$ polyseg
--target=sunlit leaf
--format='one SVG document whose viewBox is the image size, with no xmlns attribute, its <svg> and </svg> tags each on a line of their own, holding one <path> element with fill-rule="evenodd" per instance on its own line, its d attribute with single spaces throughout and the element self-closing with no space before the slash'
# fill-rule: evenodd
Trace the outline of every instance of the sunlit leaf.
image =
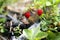
<svg viewBox="0 0 60 40">
<path fill-rule="evenodd" d="M 26 29 L 25 30 L 24 28 L 23 33 L 29 40 L 32 36 L 32 30 Z"/>
<path fill-rule="evenodd" d="M 37 34 L 36 38 L 43 39 L 41 38 L 45 38 L 49 35 L 45 32 L 41 32 Z"/>
<path fill-rule="evenodd" d="M 51 6 L 52 5 L 51 2 L 47 1 L 46 2 L 46 6 Z"/>
</svg>

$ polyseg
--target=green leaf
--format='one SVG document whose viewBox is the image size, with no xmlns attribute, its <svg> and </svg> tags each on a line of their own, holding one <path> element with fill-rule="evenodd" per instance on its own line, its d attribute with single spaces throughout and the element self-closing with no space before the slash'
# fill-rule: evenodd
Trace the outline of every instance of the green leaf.
<svg viewBox="0 0 60 40">
<path fill-rule="evenodd" d="M 56 0 L 56 4 L 60 3 L 60 0 Z"/>
<path fill-rule="evenodd" d="M 47 36 L 48 40 L 60 40 L 60 32 L 54 33 L 50 31 L 46 32 L 48 33 L 48 38 Z"/>
<path fill-rule="evenodd" d="M 6 21 L 6 18 L 0 18 L 0 22 L 3 23 Z"/>
<path fill-rule="evenodd" d="M 51 6 L 52 5 L 51 2 L 47 1 L 46 2 L 46 6 Z"/>
<path fill-rule="evenodd" d="M 33 0 L 33 3 L 37 9 L 42 8 L 45 6 L 46 2 L 46 0 Z"/>
<path fill-rule="evenodd" d="M 1 29 L 0 32 L 3 33 L 4 33 L 4 29 Z"/>
<path fill-rule="evenodd" d="M 56 40 L 60 40 L 60 32 L 58 33 L 57 34 L 56 38 L 53 39 Z"/>
<path fill-rule="evenodd" d="M 25 30 L 24 28 L 23 33 L 25 36 L 26 37 L 29 39 L 31 39 L 32 35 L 32 30 L 26 29 Z"/>
<path fill-rule="evenodd" d="M 45 38 L 49 35 L 45 32 L 39 32 L 36 37 L 36 38 L 43 39 L 41 38 Z"/>
<path fill-rule="evenodd" d="M 23 32 L 24 36 L 28 39 L 30 40 L 34 40 L 41 39 L 47 37 L 48 34 L 45 32 L 41 32 L 39 27 L 35 27 L 37 28 L 29 29 L 24 29 Z"/>
<path fill-rule="evenodd" d="M 56 40 L 54 39 L 58 36 L 56 36 L 57 34 L 50 31 L 46 32 L 48 33 L 48 38 L 47 36 L 48 40 Z"/>
<path fill-rule="evenodd" d="M 4 27 L 2 26 L 0 26 L 0 32 L 3 33 L 4 33 Z"/>
</svg>

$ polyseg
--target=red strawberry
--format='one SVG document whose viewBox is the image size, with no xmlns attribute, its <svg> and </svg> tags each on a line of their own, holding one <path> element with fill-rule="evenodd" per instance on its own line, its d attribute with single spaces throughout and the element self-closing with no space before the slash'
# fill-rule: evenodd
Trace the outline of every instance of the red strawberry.
<svg viewBox="0 0 60 40">
<path fill-rule="evenodd" d="M 29 18 L 30 16 L 30 12 L 27 12 L 24 14 L 26 18 Z"/>
<path fill-rule="evenodd" d="M 41 14 L 42 16 L 43 10 L 39 9 L 38 11 L 37 9 L 37 13 L 40 17 Z"/>
</svg>

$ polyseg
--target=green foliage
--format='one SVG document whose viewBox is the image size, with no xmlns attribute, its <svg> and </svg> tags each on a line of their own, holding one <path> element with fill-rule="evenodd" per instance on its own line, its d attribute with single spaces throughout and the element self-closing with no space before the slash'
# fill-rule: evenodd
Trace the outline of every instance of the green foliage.
<svg viewBox="0 0 60 40">
<path fill-rule="evenodd" d="M 13 29 L 14 31 L 14 35 L 18 37 L 19 35 L 20 37 L 21 32 L 21 28 L 20 30 L 19 26 L 18 26 Z"/>
<path fill-rule="evenodd" d="M 3 16 L 7 15 L 7 11 L 3 9 L 8 5 L 11 5 L 13 3 L 17 1 L 18 0 L 0 0 L 0 15 L 5 15 Z M 6 18 L 4 17 L 0 17 L 0 33 L 5 33 L 5 31 L 7 31 L 4 26 L 5 24 L 4 23 L 6 22 Z"/>
<path fill-rule="evenodd" d="M 7 31 L 4 27 L 4 24 L 2 23 L 0 23 L 0 33 L 5 33 Z"/>
<path fill-rule="evenodd" d="M 57 0 L 54 2 L 54 0 L 49 0 L 51 1 L 48 0 L 50 3 L 47 2 L 48 5 L 47 5 L 43 8 L 44 12 L 40 17 L 41 21 L 41 25 L 40 25 L 43 31 L 45 31 L 49 29 L 50 28 L 51 28 L 50 26 L 52 25 L 52 28 L 54 28 L 57 26 L 58 22 L 60 22 L 60 15 L 58 7 L 58 4 L 55 4 Z M 46 10 L 46 11 L 45 12 L 45 10 Z"/>
<path fill-rule="evenodd" d="M 50 31 L 46 32 L 48 33 L 48 38 L 47 36 L 48 40 L 60 40 L 60 32 L 54 33 Z"/>
<path fill-rule="evenodd" d="M 4 33 L 4 27 L 2 26 L 0 26 L 0 33 Z"/>
<path fill-rule="evenodd" d="M 7 12 L 5 12 L 7 11 L 3 12 L 4 10 L 4 6 L 5 8 L 8 4 L 9 6 L 9 2 L 10 4 L 16 2 L 18 0 L 11 0 L 13 1 L 9 0 L 0 0 L 0 14 L 6 15 Z M 6 20 L 6 18 L 0 18 L 0 22 L 4 23 Z"/>
<path fill-rule="evenodd" d="M 33 0 L 34 7 L 39 8 L 37 9 L 42 8 L 46 6 L 50 6 L 57 5 L 60 3 L 60 0 Z"/>
<path fill-rule="evenodd" d="M 43 38 L 47 37 L 48 34 L 45 32 L 40 31 L 40 28 L 38 26 L 37 28 L 29 29 L 25 29 L 24 28 L 23 33 L 27 39 L 32 40 L 41 40 Z"/>
<path fill-rule="evenodd" d="M 59 36 L 60 37 L 60 32 L 58 32 L 57 28 L 60 27 L 60 26 L 58 26 L 58 22 L 60 22 L 60 13 L 59 12 L 58 4 L 60 3 L 60 0 L 33 0 L 33 5 L 30 6 L 32 6 L 35 7 L 36 9 L 40 9 L 40 8 L 43 9 L 44 13 L 39 17 L 41 21 L 40 23 L 40 29 L 42 29 L 41 32 L 37 36 L 39 37 L 40 35 L 42 39 L 42 34 L 45 34 L 43 33 L 41 34 L 42 31 L 45 31 L 45 33 L 47 33 L 49 35 L 47 36 L 47 40 L 60 40 Z M 32 40 L 33 39 L 34 40 L 34 38 L 33 37 L 35 37 L 35 33 L 34 36 L 32 36 L 33 32 L 32 30 L 26 29 L 23 31 L 24 35 L 29 39 L 30 38 L 30 40 Z M 46 37 L 46 35 L 44 35 Z M 53 32 L 53 31 L 55 31 Z M 33 29 L 34 30 L 34 29 Z M 38 30 L 38 29 L 37 29 Z M 38 32 L 38 31 L 37 31 Z M 37 40 L 38 40 L 38 39 Z"/>
<path fill-rule="evenodd" d="M 40 40 L 44 38 L 47 38 L 47 40 L 60 40 L 60 32 L 58 32 L 57 28 L 60 27 L 60 26 L 57 26 L 58 22 L 60 22 L 60 13 L 59 13 L 59 8 L 58 8 L 58 5 L 60 3 L 60 0 L 33 0 L 33 2 L 31 6 L 32 8 L 32 6 L 35 7 L 36 9 L 39 9 L 42 8 L 43 9 L 44 13 L 39 17 L 41 21 L 40 23 L 40 25 L 37 26 L 40 26 L 40 28 L 38 27 L 37 28 L 33 28 L 33 29 L 25 29 L 23 30 L 23 33 L 26 38 L 30 40 Z M 16 2 L 17 0 L 13 0 L 11 1 L 11 0 L 0 0 L 0 14 L 6 15 L 3 12 L 4 11 L 4 7 L 11 4 L 12 3 Z M 2 24 L 4 25 L 3 23 L 5 23 L 6 20 L 5 18 L 0 18 L 0 22 L 2 22 L 0 23 L 0 33 L 4 33 L 5 32 L 5 29 L 4 26 L 2 26 Z M 19 29 L 19 26 L 14 28 L 14 32 L 16 34 L 16 36 L 19 36 L 20 35 L 20 29 Z M 40 29 L 42 29 L 41 31 Z M 45 32 L 43 32 L 44 30 Z M 54 31 L 53 33 L 52 31 Z M 28 8 L 27 9 L 28 9 Z M 6 12 L 5 12 L 6 13 Z M 2 24 L 1 24 L 2 23 Z M 57 26 L 57 27 L 56 27 Z M 55 33 L 54 33 L 55 32 Z"/>
<path fill-rule="evenodd" d="M 6 19 L 7 18 L 0 18 L 0 21 L 1 23 L 5 23 Z"/>
</svg>

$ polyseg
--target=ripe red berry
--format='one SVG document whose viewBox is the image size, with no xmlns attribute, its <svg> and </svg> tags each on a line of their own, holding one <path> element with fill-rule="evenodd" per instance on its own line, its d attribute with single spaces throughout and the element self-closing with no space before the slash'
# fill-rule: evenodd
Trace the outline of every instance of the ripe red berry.
<svg viewBox="0 0 60 40">
<path fill-rule="evenodd" d="M 26 18 L 29 18 L 30 16 L 30 12 L 27 12 L 24 14 Z"/>
<path fill-rule="evenodd" d="M 42 15 L 43 11 L 44 10 L 40 9 L 36 11 L 38 12 L 37 13 L 39 16 Z"/>
</svg>

